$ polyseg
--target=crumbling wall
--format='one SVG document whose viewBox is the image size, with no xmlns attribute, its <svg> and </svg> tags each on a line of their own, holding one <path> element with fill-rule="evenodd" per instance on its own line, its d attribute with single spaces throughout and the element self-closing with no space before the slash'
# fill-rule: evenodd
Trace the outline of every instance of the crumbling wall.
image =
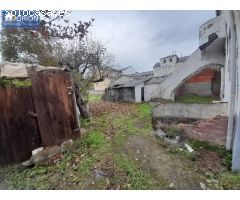
<svg viewBox="0 0 240 200">
<path fill-rule="evenodd" d="M 212 69 L 206 69 L 188 79 L 178 88 L 176 94 L 175 92 L 175 96 L 179 96 L 187 94 L 195 94 L 201 96 L 210 96 L 214 95 L 219 97 L 220 94 L 221 80 L 216 70 Z"/>
</svg>

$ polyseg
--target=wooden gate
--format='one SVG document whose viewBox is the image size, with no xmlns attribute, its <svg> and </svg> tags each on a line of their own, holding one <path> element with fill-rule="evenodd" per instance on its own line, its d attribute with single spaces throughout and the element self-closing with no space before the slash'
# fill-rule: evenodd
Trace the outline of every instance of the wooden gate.
<svg viewBox="0 0 240 200">
<path fill-rule="evenodd" d="M 71 138 L 74 138 L 80 135 L 79 124 L 75 104 L 75 99 L 72 79 L 69 73 L 59 70 L 49 71 L 45 70 L 40 72 L 30 71 L 29 74 L 32 83 L 31 87 L 21 88 L 9 87 L 11 88 L 0 87 L 0 109 L 1 113 L 0 118 L 0 164 L 5 164 L 22 161 L 28 159 L 33 149 L 42 146 L 60 145 L 64 141 Z"/>
<path fill-rule="evenodd" d="M 6 164 L 21 161 L 29 158 L 33 149 L 38 147 L 41 145 L 41 141 L 38 129 L 37 120 L 34 118 L 32 118 L 27 115 L 28 111 L 34 110 L 33 103 L 31 97 L 31 91 L 30 87 L 25 88 L 5 87 L 0 87 L 0 142 L 0 164 Z"/>
</svg>

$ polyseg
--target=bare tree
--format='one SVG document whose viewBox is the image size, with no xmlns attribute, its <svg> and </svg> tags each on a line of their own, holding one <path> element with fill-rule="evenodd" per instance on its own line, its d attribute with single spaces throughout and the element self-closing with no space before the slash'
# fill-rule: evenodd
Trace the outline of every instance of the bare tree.
<svg viewBox="0 0 240 200">
<path fill-rule="evenodd" d="M 88 108 L 86 99 L 82 96 L 83 92 L 80 88 L 88 87 L 91 83 L 100 82 L 104 80 L 109 74 L 109 69 L 114 66 L 114 56 L 108 52 L 104 44 L 99 41 L 89 40 L 84 40 L 86 41 L 76 42 L 72 43 L 69 49 L 65 53 L 62 60 L 59 64 L 66 69 L 72 73 L 75 81 L 75 90 L 77 102 L 81 114 L 83 114 L 83 117 L 89 117 L 90 114 Z M 78 87 L 82 85 L 82 87 Z"/>
</svg>

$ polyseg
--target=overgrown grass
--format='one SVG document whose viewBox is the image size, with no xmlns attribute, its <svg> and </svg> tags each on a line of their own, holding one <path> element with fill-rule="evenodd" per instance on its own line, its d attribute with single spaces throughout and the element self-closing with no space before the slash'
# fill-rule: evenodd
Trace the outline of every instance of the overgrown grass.
<svg viewBox="0 0 240 200">
<path fill-rule="evenodd" d="M 219 184 L 219 186 L 223 189 L 239 190 L 240 188 L 240 173 L 238 172 L 239 173 L 233 172 L 226 172 L 222 174 L 221 174 L 219 178 L 220 179 Z"/>
<path fill-rule="evenodd" d="M 88 98 L 88 102 L 92 103 L 101 101 L 102 97 L 102 95 L 96 94 L 89 94 Z"/>
<path fill-rule="evenodd" d="M 231 166 L 232 156 L 231 152 L 225 149 L 224 147 L 211 144 L 208 142 L 206 141 L 192 140 L 190 141 L 190 145 L 194 150 L 198 151 L 203 150 L 207 150 L 218 153 L 220 156 L 222 160 L 222 164 L 228 168 L 230 170 L 231 170 Z"/>
<path fill-rule="evenodd" d="M 212 96 L 199 96 L 191 94 L 187 95 L 185 95 L 183 96 L 177 97 L 175 102 L 180 103 L 194 103 L 205 104 L 212 103 L 212 101 L 220 100 L 216 97 Z"/>
<path fill-rule="evenodd" d="M 124 172 L 128 175 L 127 186 L 128 189 L 140 190 L 149 189 L 153 189 L 155 188 L 157 184 L 154 185 L 154 181 L 152 180 L 150 176 L 146 175 L 137 165 L 138 164 L 133 162 L 135 161 L 129 159 L 126 155 L 122 154 L 123 155 L 116 155 L 115 157 L 115 161 L 119 168 L 123 169 Z"/>
<path fill-rule="evenodd" d="M 98 117 L 93 117 L 92 120 L 81 120 L 81 127 L 87 129 L 87 132 L 80 138 L 74 141 L 73 148 L 70 150 L 64 153 L 62 157 L 57 164 L 47 165 L 39 165 L 29 169 L 24 168 L 20 166 L 0 168 L 0 184 L 9 189 L 89 189 L 89 181 L 91 182 L 95 174 L 94 170 L 96 165 L 100 162 L 104 161 L 108 156 L 112 156 L 117 167 L 120 172 L 116 172 L 115 176 L 109 178 L 112 184 L 120 184 L 123 189 L 145 189 L 156 188 L 157 186 L 149 175 L 140 169 L 137 163 L 130 159 L 124 152 L 124 147 L 129 136 L 135 134 L 141 134 L 145 135 L 150 133 L 152 129 L 151 124 L 151 106 L 144 104 L 136 104 L 136 110 L 124 113 L 108 113 Z M 107 188 L 107 184 L 104 180 L 99 180 L 90 188 L 101 189 Z M 123 173 L 127 176 L 121 177 L 121 173 Z"/>
<path fill-rule="evenodd" d="M 102 145 L 103 145 L 104 141 L 104 137 L 103 133 L 97 130 L 90 132 L 87 136 L 85 140 L 87 145 L 89 146 L 87 147 L 98 148 Z"/>
<path fill-rule="evenodd" d="M 141 117 L 146 117 L 151 115 L 152 109 L 151 105 L 147 104 L 139 104 L 138 107 L 139 113 Z"/>
</svg>

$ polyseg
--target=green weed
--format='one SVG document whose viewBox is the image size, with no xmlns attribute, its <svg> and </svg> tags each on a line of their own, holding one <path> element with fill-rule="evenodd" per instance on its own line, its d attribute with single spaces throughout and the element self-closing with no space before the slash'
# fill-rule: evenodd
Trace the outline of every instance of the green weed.
<svg viewBox="0 0 240 200">
<path fill-rule="evenodd" d="M 214 101 L 218 100 L 218 98 L 213 96 L 198 96 L 193 94 L 189 94 L 187 95 L 181 96 L 176 98 L 175 102 L 180 103 L 196 103 L 203 104 L 212 103 L 212 101 L 216 100 Z"/>
<path fill-rule="evenodd" d="M 99 148 L 104 142 L 104 136 L 102 132 L 96 130 L 91 132 L 90 132 L 85 139 L 85 141 L 88 147 L 97 148 Z"/>
<path fill-rule="evenodd" d="M 225 147 L 215 145 L 211 144 L 210 143 L 206 141 L 192 140 L 191 142 L 190 140 L 190 145 L 193 149 L 197 151 L 202 150 L 207 150 L 215 152 L 219 154 L 221 158 L 221 163 L 225 166 L 230 170 L 231 168 L 232 155 L 230 151 L 226 150 Z"/>
</svg>

